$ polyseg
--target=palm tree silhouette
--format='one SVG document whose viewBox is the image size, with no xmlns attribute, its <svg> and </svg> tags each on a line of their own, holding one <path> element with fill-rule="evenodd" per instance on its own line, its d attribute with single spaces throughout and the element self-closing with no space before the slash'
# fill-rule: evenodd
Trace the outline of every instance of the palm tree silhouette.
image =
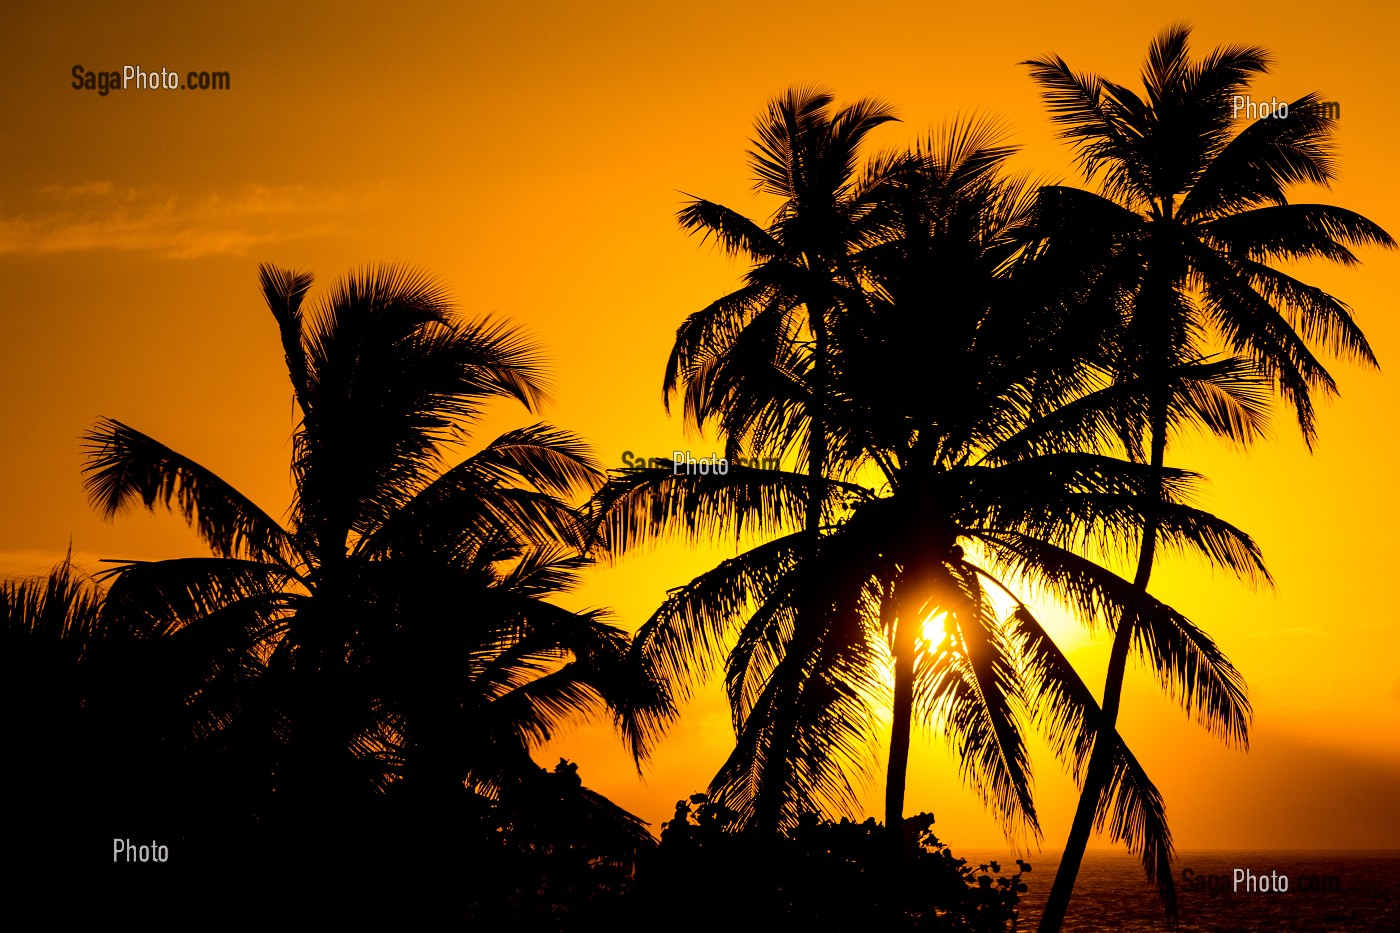
<svg viewBox="0 0 1400 933">
<path fill-rule="evenodd" d="M 577 436 L 541 423 L 507 432 L 448 467 L 449 446 L 468 441 L 467 428 L 493 400 L 514 400 L 533 412 L 547 396 L 540 358 L 517 331 L 500 323 L 459 319 L 441 285 L 413 270 L 390 266 L 365 268 L 344 277 L 314 309 L 304 307 L 312 276 L 263 265 L 261 290 L 278 326 L 300 421 L 293 436 L 294 501 L 285 527 L 213 472 L 119 421 L 103 419 L 88 433 L 87 489 L 96 508 L 108 519 L 137 503 L 174 509 L 192 524 L 213 552 L 211 557 L 123 564 L 114 574 L 109 598 L 144 616 L 153 629 L 223 632 L 237 662 L 254 673 L 252 686 L 241 693 L 230 727 L 256 733 L 268 752 L 277 799 L 319 809 L 328 820 L 344 822 L 342 801 L 389 788 L 440 805 L 469 788 L 490 798 L 539 774 L 528 753 L 564 721 L 607 705 L 626 727 L 633 706 L 666 702 L 623 667 L 629 639 L 599 612 L 566 612 L 548 598 L 572 585 L 581 566 L 581 524 L 568 502 L 601 484 L 602 471 Z M 632 731 L 633 750 L 645 755 L 645 735 Z"/>
<path fill-rule="evenodd" d="M 604 537 L 623 551 L 655 533 L 682 530 L 702 540 L 742 529 L 771 538 L 673 592 L 634 639 L 634 649 L 682 697 L 723 658 L 738 742 L 712 785 L 717 799 L 757 826 L 790 824 L 812 806 L 851 810 L 856 799 L 850 776 L 868 769 L 875 722 L 871 702 L 886 695 L 891 646 L 895 657 L 894 722 L 886 800 L 889 825 L 901 823 L 910 721 L 915 711 L 940 725 L 964 754 L 964 773 L 1009 831 L 1020 824 L 1038 833 L 1020 725 L 1028 707 L 1071 764 L 1080 760 L 1097 713 L 1087 691 L 1024 606 L 1003 626 L 994 619 L 984 583 L 1008 576 L 1049 588 L 1086 616 L 1128 603 L 1148 621 L 1164 670 L 1190 684 L 1231 726 L 1248 714 L 1235 671 L 1191 623 L 1075 550 L 1091 540 L 1109 550 L 1142 530 L 1144 492 L 1155 488 L 1155 475 L 1143 467 L 1091 452 L 1103 430 L 1082 356 L 1050 350 L 1079 344 L 1059 300 L 1045 299 L 1040 265 L 1013 279 L 1005 271 L 1022 249 L 1018 233 L 1030 215 L 1025 185 L 996 177 L 1009 151 L 975 123 L 957 128 L 928 153 L 891 157 L 869 219 L 881 232 L 857 259 L 873 291 L 834 322 L 831 383 L 834 471 L 849 476 L 872 462 L 882 474 L 883 491 L 829 476 L 823 487 L 828 522 L 815 551 L 809 547 L 802 476 L 737 466 L 724 477 L 675 476 L 667 466 L 623 471 L 597 497 Z M 1161 533 L 1241 574 L 1264 572 L 1251 542 L 1235 529 L 1180 502 L 1190 477 L 1175 473 Z M 1124 746 L 1116 759 L 1116 823 L 1140 843 L 1166 838 L 1159 797 Z M 948 638 L 935 647 L 919 644 L 924 620 L 939 609 L 947 615 Z M 940 348 L 930 390 L 929 347 Z M 966 555 L 964 544 L 983 553 L 982 563 Z M 1043 313 L 1027 314 L 1031 299 L 1042 302 Z M 1016 674 L 1025 657 L 1029 680 Z"/>
<path fill-rule="evenodd" d="M 666 368 L 663 399 L 669 411 L 671 395 L 683 390 L 686 418 L 701 428 L 716 422 L 726 440 L 731 458 L 746 448 L 773 450 L 780 457 L 795 447 L 806 464 L 805 530 L 809 549 L 818 548 L 827 489 L 832 368 L 831 324 L 845 306 L 863 298 L 851 257 L 871 235 L 869 216 L 878 179 L 858 177 L 860 147 L 871 130 L 896 118 L 886 104 L 864 99 L 833 111 L 833 94 L 817 88 L 793 88 L 771 101 L 756 125 L 750 160 L 757 191 L 782 199 L 766 226 L 722 205 L 697 197 L 684 206 L 677 217 L 683 229 L 711 237 L 729 255 L 744 255 L 754 263 L 741 288 L 692 315 L 680 327 Z M 777 829 L 779 810 L 765 806 L 758 809 L 757 821 L 770 831 Z"/>
<path fill-rule="evenodd" d="M 1146 97 L 1097 76 L 1076 73 L 1058 56 L 1027 62 L 1063 137 L 1071 141 L 1088 178 L 1099 181 L 1101 194 L 1068 187 L 1044 188 L 1043 219 L 1050 237 L 1097 246 L 1098 275 L 1124 298 L 1114 366 L 1134 400 L 1118 410 L 1119 434 L 1129 451 L 1164 476 L 1165 453 L 1182 397 L 1191 393 L 1178 374 L 1205 356 L 1211 339 L 1252 362 L 1255 379 L 1274 386 L 1293 407 L 1308 444 L 1316 437 L 1312 392 L 1335 393 L 1335 384 L 1308 344 L 1320 343 L 1339 355 L 1375 366 L 1372 350 L 1343 302 L 1271 265 L 1276 260 L 1313 257 L 1355 263 L 1350 245 L 1394 245 L 1386 231 L 1354 212 L 1325 205 L 1288 203 L 1287 188 L 1295 183 L 1326 183 L 1335 176 L 1330 144 L 1334 123 L 1311 93 L 1291 103 L 1287 119 L 1263 119 L 1235 130 L 1230 101 L 1268 68 L 1268 54 L 1257 48 L 1228 45 L 1193 63 L 1188 53 L 1189 26 L 1169 27 L 1152 42 L 1142 76 Z M 1109 744 L 1096 743 L 1076 815 L 1040 930 L 1059 930 L 1089 834 L 1097 822 L 1102 791 L 1111 780 Z M 1117 624 L 1106 680 L 1100 729 L 1105 736 L 1116 726 L 1126 659 L 1140 622 L 1124 615 Z M 1244 442 L 1258 434 L 1258 420 L 1195 403 L 1190 407 L 1218 432 Z M 1160 540 L 1160 521 L 1154 516 L 1144 529 L 1133 585 L 1145 593 Z M 1245 744 L 1246 731 L 1228 737 Z"/>
<path fill-rule="evenodd" d="M 758 191 L 782 199 L 766 226 L 704 198 L 691 200 L 678 214 L 681 228 L 713 238 L 727 254 L 748 257 L 753 263 L 742 287 L 690 316 L 679 329 L 666 369 L 664 401 L 669 409 L 671 395 L 683 387 L 687 418 L 701 428 L 714 421 L 732 444 L 763 445 L 785 452 L 794 445 L 804 447 L 809 503 L 823 500 L 827 460 L 832 321 L 846 304 L 863 299 L 852 257 L 872 235 L 871 212 L 880 181 L 879 176 L 859 177 L 859 149 L 871 130 L 896 118 L 888 106 L 868 98 L 832 111 L 833 94 L 814 88 L 794 88 L 772 101 L 758 123 L 749 159 Z M 815 541 L 821 522 L 820 509 L 807 509 L 807 532 Z"/>
</svg>

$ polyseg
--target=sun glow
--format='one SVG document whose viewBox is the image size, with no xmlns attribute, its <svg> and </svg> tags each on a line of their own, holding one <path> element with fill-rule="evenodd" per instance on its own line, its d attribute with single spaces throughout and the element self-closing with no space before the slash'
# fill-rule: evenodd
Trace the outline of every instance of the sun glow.
<svg viewBox="0 0 1400 933">
<path fill-rule="evenodd" d="M 943 611 L 938 611 L 925 618 L 920 631 L 921 639 L 920 647 L 925 651 L 932 652 L 937 650 L 947 637 L 947 613 Z"/>
</svg>

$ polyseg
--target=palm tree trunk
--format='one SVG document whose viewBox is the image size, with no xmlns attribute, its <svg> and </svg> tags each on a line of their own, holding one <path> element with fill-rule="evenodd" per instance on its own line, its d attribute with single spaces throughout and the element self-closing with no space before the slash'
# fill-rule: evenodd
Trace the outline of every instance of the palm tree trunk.
<svg viewBox="0 0 1400 933">
<path fill-rule="evenodd" d="M 1112 737 L 1116 729 L 1126 665 L 1136 620 L 1126 612 L 1119 620 L 1111 650 L 1100 716 L 1093 750 L 1069 836 L 1038 929 L 1038 933 L 1058 933 L 1063 923 L 1079 868 L 1106 788 L 1112 776 Z M 1156 498 L 1160 501 L 1163 494 L 1162 476 L 1165 456 L 1167 408 L 1170 392 L 1163 390 L 1154 401 L 1151 423 L 1151 464 L 1157 476 Z M 1146 522 L 1134 580 L 1134 588 L 1146 594 L 1154 560 L 1159 517 L 1154 512 Z"/>
<path fill-rule="evenodd" d="M 811 550 L 815 554 L 820 534 L 826 452 L 825 422 L 826 410 L 828 339 L 824 307 L 817 307 L 810 312 L 810 326 L 814 339 L 814 372 L 811 401 L 808 414 L 810 427 L 807 472 L 808 483 L 805 524 Z"/>
<path fill-rule="evenodd" d="M 820 536 L 826 454 L 825 421 L 827 374 L 827 335 L 824 303 L 809 301 L 809 327 L 814 337 L 813 382 L 808 412 L 809 424 L 809 444 L 807 468 L 807 495 L 805 521 L 809 566 L 815 566 Z M 781 793 L 769 794 L 761 794 L 755 806 L 754 828 L 761 837 L 776 835 L 781 825 Z M 810 596 L 801 610 L 811 618 L 816 616 L 820 608 Z"/>
<path fill-rule="evenodd" d="M 903 813 L 911 737 L 915 650 L 918 621 L 902 610 L 897 620 L 893 649 L 894 659 L 894 683 L 893 712 L 886 787 L 885 823 L 893 849 L 897 852 L 903 849 Z"/>
<path fill-rule="evenodd" d="M 937 568 L 921 560 L 913 567 L 907 568 L 901 579 L 896 582 L 893 594 L 895 614 L 892 647 L 894 659 L 894 688 L 890 747 L 886 787 L 885 820 L 892 855 L 897 859 L 905 855 L 906 847 L 903 831 L 903 817 L 912 729 L 912 712 L 918 639 L 921 634 L 924 610 L 929 606 L 928 597 L 933 588 L 941 584 Z"/>
</svg>

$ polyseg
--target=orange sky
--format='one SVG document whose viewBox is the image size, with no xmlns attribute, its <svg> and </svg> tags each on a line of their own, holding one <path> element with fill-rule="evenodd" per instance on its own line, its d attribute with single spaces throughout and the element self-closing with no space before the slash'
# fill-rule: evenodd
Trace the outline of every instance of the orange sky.
<svg viewBox="0 0 1400 933">
<path fill-rule="evenodd" d="M 176 518 L 139 514 L 108 526 L 91 515 L 80 488 L 78 436 L 101 414 L 123 419 L 211 467 L 277 514 L 287 505 L 291 403 L 274 327 L 255 290 L 258 261 L 314 270 L 323 284 L 364 261 L 410 261 L 441 276 L 468 312 L 503 314 L 528 327 L 553 360 L 558 399 L 545 417 L 589 437 L 611 466 L 625 450 L 663 456 L 685 440 L 659 404 L 662 367 L 677 323 L 733 285 L 740 270 L 679 233 L 673 217 L 683 189 L 761 216 L 770 208 L 751 194 L 743 153 L 753 116 L 771 95 L 796 82 L 830 85 L 842 101 L 873 94 L 894 104 L 905 121 L 876 131 L 876 146 L 897 146 L 958 113 L 1001 116 L 1025 149 L 1017 164 L 1055 180 L 1075 177 L 1019 61 L 1051 52 L 1120 81 L 1133 81 L 1150 37 L 1176 19 L 1195 23 L 1195 51 L 1234 41 L 1266 46 L 1278 64 L 1256 92 L 1289 100 L 1313 89 L 1341 103 L 1341 181 L 1329 192 L 1298 195 L 1357 209 L 1400 236 L 1393 43 L 1400 17 L 1391 5 L 1141 4 L 1103 20 L 1085 5 L 757 4 L 751 1 L 687 5 L 554 3 L 390 14 L 384 4 L 8 4 L 0 61 L 0 574 L 41 572 L 71 543 L 80 558 L 154 558 L 200 552 Z M 1392 847 L 1400 834 L 1400 680 L 1391 582 L 1400 553 L 1395 483 L 1397 380 L 1336 364 L 1344 399 L 1322 410 L 1320 446 L 1311 457 L 1282 420 L 1274 442 L 1241 456 L 1203 444 L 1182 444 L 1171 459 L 1210 475 L 1209 506 L 1259 538 L 1278 589 L 1258 594 L 1193 566 L 1163 564 L 1154 587 L 1214 635 L 1248 679 L 1257 714 L 1253 752 L 1225 751 L 1170 705 L 1140 668 L 1130 674 L 1122 730 L 1162 790 L 1179 847 Z M 606 729 L 580 729 L 540 756 L 578 759 L 585 781 L 656 824 L 679 797 L 704 786 L 728 749 L 729 718 L 716 693 L 697 699 L 640 782 Z M 908 809 L 933 809 L 942 836 L 965 850 L 1004 845 L 939 744 L 925 739 L 914 755 Z M 596 573 L 579 603 L 612 606 L 629 627 L 641 623 L 667 590 L 712 564 L 719 554 L 669 548 Z M 1400 367 L 1400 327 L 1394 301 L 1400 254 L 1369 251 L 1359 269 L 1308 269 L 1310 277 L 1354 306 L 1384 366 Z M 96 93 L 70 88 L 74 67 L 229 71 L 231 91 Z M 1036 792 L 1049 849 L 1064 840 L 1074 791 L 1041 748 Z M 1108 648 L 1063 619 L 1056 630 L 1097 692 Z M 490 428 L 525 423 L 525 413 L 503 410 Z"/>
</svg>

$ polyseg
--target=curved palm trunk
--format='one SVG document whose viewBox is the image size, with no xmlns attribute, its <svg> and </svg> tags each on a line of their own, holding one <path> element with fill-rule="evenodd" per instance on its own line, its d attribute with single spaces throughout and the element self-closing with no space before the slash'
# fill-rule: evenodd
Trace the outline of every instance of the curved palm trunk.
<svg viewBox="0 0 1400 933">
<path fill-rule="evenodd" d="M 1093 750 L 1069 836 L 1038 929 L 1038 933 L 1058 933 L 1062 926 L 1077 875 L 1104 793 L 1112 776 L 1111 737 L 1115 731 L 1127 661 L 1136 620 L 1125 612 L 1118 624 L 1111 650 L 1101 710 Z M 1158 476 L 1157 499 L 1162 497 L 1161 478 L 1165 458 L 1168 391 L 1159 391 L 1153 406 L 1151 425 L 1151 464 Z M 1146 523 L 1134 579 L 1134 589 L 1146 593 L 1154 561 L 1158 519 L 1153 514 Z"/>
</svg>

